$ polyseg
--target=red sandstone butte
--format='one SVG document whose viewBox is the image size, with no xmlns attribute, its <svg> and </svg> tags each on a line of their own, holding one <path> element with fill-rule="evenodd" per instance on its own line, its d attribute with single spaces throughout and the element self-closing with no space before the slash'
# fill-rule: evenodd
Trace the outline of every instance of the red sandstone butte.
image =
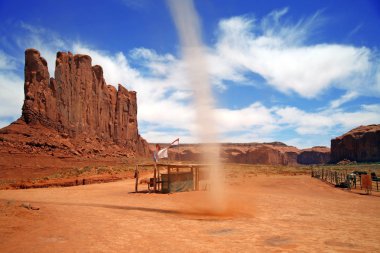
<svg viewBox="0 0 380 253">
<path fill-rule="evenodd" d="M 322 146 L 317 146 L 307 149 L 302 149 L 298 155 L 297 158 L 297 163 L 306 165 L 309 164 L 325 164 L 330 162 L 330 148 Z"/>
<path fill-rule="evenodd" d="M 351 161 L 364 162 L 380 162 L 380 124 L 374 124 L 376 125 L 361 126 L 357 127 L 346 133 L 336 138 L 331 140 L 331 161 L 335 163 L 346 159 Z"/>
<path fill-rule="evenodd" d="M 54 78 L 50 78 L 47 63 L 37 50 L 28 48 L 25 52 L 25 82 L 24 86 L 25 98 L 20 119 L 10 125 L 0 130 L 0 136 L 3 142 L 20 151 L 39 152 L 43 148 L 49 147 L 49 151 L 60 150 L 68 150 L 75 154 L 99 154 L 103 153 L 133 156 L 145 156 L 149 154 L 148 143 L 138 134 L 137 111 L 136 92 L 128 90 L 119 84 L 117 90 L 114 86 L 108 85 L 104 79 L 102 67 L 97 65 L 93 66 L 91 56 L 61 52 L 57 53 L 55 72 Z"/>
</svg>

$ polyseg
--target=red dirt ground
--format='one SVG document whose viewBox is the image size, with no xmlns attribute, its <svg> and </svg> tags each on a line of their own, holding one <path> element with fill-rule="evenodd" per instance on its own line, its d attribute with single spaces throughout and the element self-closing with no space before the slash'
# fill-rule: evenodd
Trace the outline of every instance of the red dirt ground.
<svg viewBox="0 0 380 253">
<path fill-rule="evenodd" d="M 380 197 L 353 194 L 331 187 L 320 181 L 305 175 L 298 176 L 262 175 L 248 177 L 242 174 L 230 179 L 226 187 L 227 211 L 222 215 L 207 214 L 208 192 L 190 192 L 170 194 L 155 194 L 131 193 L 134 188 L 134 181 L 130 179 L 106 184 L 96 184 L 63 188 L 52 188 L 0 191 L 0 252 L 168 252 L 180 251 L 185 252 L 380 252 L 380 221 L 378 217 L 380 209 Z M 40 209 L 36 210 L 24 208 L 22 204 Z"/>
</svg>

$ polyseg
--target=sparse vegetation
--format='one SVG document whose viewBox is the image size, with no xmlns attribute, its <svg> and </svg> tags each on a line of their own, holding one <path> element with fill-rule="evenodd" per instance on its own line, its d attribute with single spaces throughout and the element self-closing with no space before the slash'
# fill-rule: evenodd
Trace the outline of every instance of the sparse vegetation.
<svg viewBox="0 0 380 253">
<path fill-rule="evenodd" d="M 265 174 L 269 175 L 276 174 L 287 174 L 291 175 L 302 174 L 306 174 L 310 173 L 311 167 L 309 166 L 292 166 L 268 165 L 246 164 L 224 164 L 224 168 L 225 170 L 227 175 L 229 175 L 233 174 L 238 171 L 243 174 L 252 175 Z"/>
<path fill-rule="evenodd" d="M 97 167 L 99 168 L 95 168 L 97 174 L 105 174 L 109 173 L 107 174 L 112 174 L 112 168 L 102 167 Z"/>
<path fill-rule="evenodd" d="M 28 142 L 26 142 L 26 146 L 27 145 L 35 147 L 44 148 L 49 148 L 53 149 L 57 148 L 57 146 L 53 144 L 45 143 L 47 142 L 43 143 L 32 141 Z"/>
<path fill-rule="evenodd" d="M 71 179 L 80 177 L 81 178 L 85 178 L 100 175 L 112 175 L 116 177 L 122 178 L 126 178 L 132 174 L 134 170 L 134 166 L 122 165 L 124 166 L 98 166 L 100 167 L 88 165 L 81 168 L 76 168 L 60 170 L 52 174 L 43 177 L 31 179 L 32 182 L 36 182 L 52 180 L 57 179 Z M 3 184 L 8 184 L 4 181 Z M 0 181 L 0 186 L 2 183 L 2 181 Z"/>
<path fill-rule="evenodd" d="M 346 170 L 349 172 L 361 170 L 360 171 L 370 171 L 380 172 L 380 163 L 355 163 L 357 164 L 352 164 L 340 165 L 336 164 L 320 165 L 314 165 L 310 168 L 321 169 L 340 170 Z"/>
</svg>

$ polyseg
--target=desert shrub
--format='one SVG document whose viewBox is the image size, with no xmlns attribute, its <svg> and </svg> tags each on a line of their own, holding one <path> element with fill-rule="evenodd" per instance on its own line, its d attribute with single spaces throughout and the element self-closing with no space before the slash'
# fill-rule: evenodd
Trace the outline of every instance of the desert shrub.
<svg viewBox="0 0 380 253">
<path fill-rule="evenodd" d="M 90 172 L 91 171 L 91 167 L 90 166 L 86 166 L 84 167 L 80 170 L 80 174 L 87 173 L 85 172 Z"/>
<path fill-rule="evenodd" d="M 26 146 L 27 145 L 35 147 L 44 148 L 44 147 L 53 149 L 57 148 L 57 146 L 53 144 L 45 143 L 47 142 L 43 143 L 32 141 L 28 142 L 26 142 Z"/>
<path fill-rule="evenodd" d="M 113 172 L 110 170 L 113 170 L 106 167 L 99 167 L 97 168 L 96 169 L 96 173 L 99 174 L 103 174 L 107 173 L 111 174 Z"/>
</svg>

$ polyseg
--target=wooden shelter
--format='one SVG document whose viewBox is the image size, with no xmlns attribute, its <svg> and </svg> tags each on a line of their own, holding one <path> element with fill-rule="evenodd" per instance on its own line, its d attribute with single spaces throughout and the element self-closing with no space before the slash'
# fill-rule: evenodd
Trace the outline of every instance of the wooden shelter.
<svg viewBox="0 0 380 253">
<path fill-rule="evenodd" d="M 148 190 L 159 193 L 166 193 L 186 191 L 191 191 L 203 189 L 207 189 L 207 184 L 200 186 L 200 180 L 204 181 L 208 179 L 208 170 L 204 169 L 211 165 L 197 164 L 174 164 L 152 163 L 147 164 L 140 164 L 136 165 L 135 170 L 135 192 L 138 192 L 138 188 L 140 175 L 140 171 L 143 169 L 148 170 L 153 169 L 153 177 L 148 180 L 145 179 L 143 182 L 148 184 Z"/>
</svg>

